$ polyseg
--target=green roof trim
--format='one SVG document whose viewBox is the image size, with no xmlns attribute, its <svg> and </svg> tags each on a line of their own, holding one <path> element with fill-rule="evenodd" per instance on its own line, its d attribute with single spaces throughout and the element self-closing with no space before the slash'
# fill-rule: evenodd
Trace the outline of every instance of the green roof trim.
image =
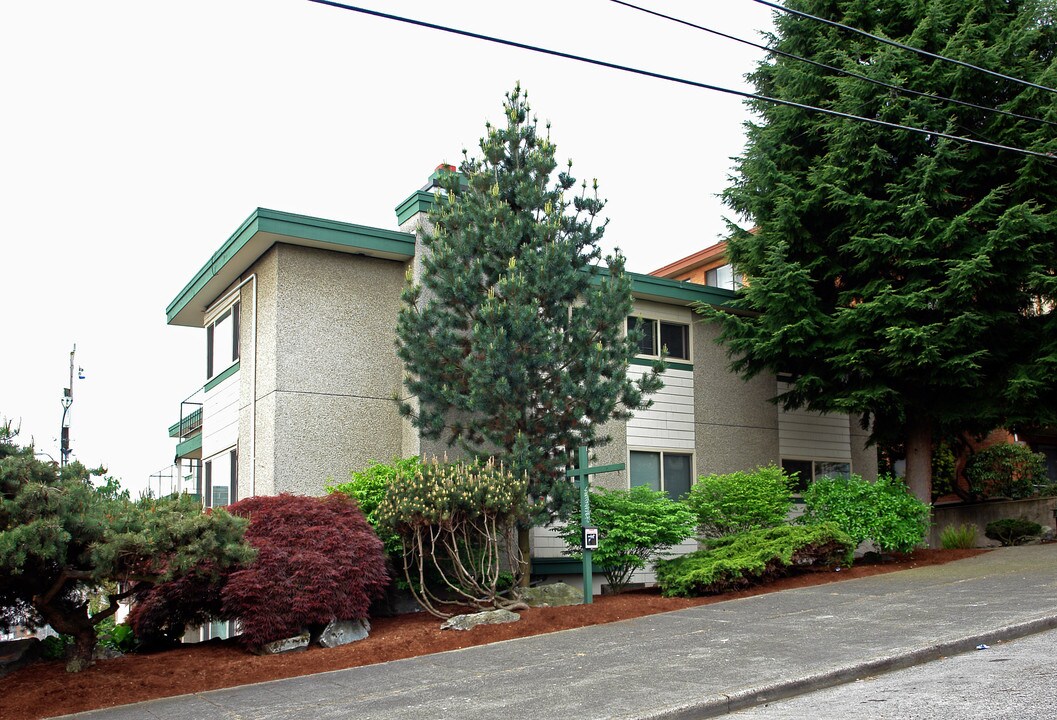
<svg viewBox="0 0 1057 720">
<path fill-rule="evenodd" d="M 167 321 L 171 323 L 225 266 L 258 235 L 266 233 L 273 242 L 266 243 L 265 250 L 276 242 L 287 242 L 403 260 L 408 260 L 414 256 L 415 242 L 413 237 L 407 233 L 260 208 L 254 211 L 226 241 L 166 308 Z M 245 259 L 237 274 L 249 267 L 264 250 Z M 202 302 L 203 307 L 214 299 L 229 283 Z"/>
<path fill-rule="evenodd" d="M 671 280 L 641 273 L 630 272 L 626 273 L 631 278 L 633 294 L 647 298 L 665 301 L 676 301 L 681 304 L 689 305 L 698 302 L 719 306 L 726 306 L 737 297 L 734 291 L 685 281 Z"/>
<path fill-rule="evenodd" d="M 213 389 L 225 380 L 235 374 L 240 369 L 240 362 L 237 361 L 232 365 L 222 372 L 216 375 L 206 383 L 203 389 L 207 392 Z"/>
<path fill-rule="evenodd" d="M 398 205 L 396 206 L 395 211 L 397 216 L 398 224 L 402 224 L 415 215 L 421 212 L 427 212 L 432 208 L 434 200 L 433 193 L 420 190 L 414 193 Z"/>
<path fill-rule="evenodd" d="M 176 458 L 182 458 L 197 450 L 200 450 L 202 446 L 202 436 L 200 432 L 199 434 L 177 444 L 176 451 Z"/>
<path fill-rule="evenodd" d="M 665 363 L 667 369 L 674 369 L 692 371 L 694 367 L 692 363 L 682 362 L 678 361 L 666 360 Z M 646 366 L 651 367 L 656 362 L 654 359 L 640 358 L 631 358 L 630 364 L 638 366 Z"/>
</svg>

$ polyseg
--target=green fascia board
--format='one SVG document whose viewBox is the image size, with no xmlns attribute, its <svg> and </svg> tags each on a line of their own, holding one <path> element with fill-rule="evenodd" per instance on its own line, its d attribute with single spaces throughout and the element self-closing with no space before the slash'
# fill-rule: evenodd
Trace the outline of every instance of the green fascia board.
<svg viewBox="0 0 1057 720">
<path fill-rule="evenodd" d="M 223 269 L 258 235 L 263 235 L 272 240 L 259 252 L 241 260 L 235 276 L 244 271 L 269 247 L 276 242 L 285 242 L 406 261 L 414 257 L 415 245 L 414 237 L 407 233 L 260 208 L 251 214 L 216 252 L 166 308 L 167 321 L 171 323 L 207 286 L 211 280 Z"/>
<path fill-rule="evenodd" d="M 236 373 L 240 367 L 240 362 L 235 362 L 235 363 L 209 380 L 204 386 L 203 390 L 207 392 L 213 389 L 221 383 Z"/>
<path fill-rule="evenodd" d="M 432 193 L 420 190 L 414 193 L 398 205 L 396 206 L 395 211 L 397 216 L 398 224 L 402 224 L 415 215 L 421 212 L 427 212 L 433 207 L 434 197 Z"/>
<path fill-rule="evenodd" d="M 202 446 L 202 436 L 201 433 L 177 444 L 176 451 L 176 457 L 177 459 L 185 457 L 196 450 L 200 450 Z"/>
<path fill-rule="evenodd" d="M 553 558 L 555 557 L 541 558 L 533 557 L 531 560 L 531 571 L 533 575 L 554 574 L 583 574 L 583 565 L 582 560 L 567 557 Z M 592 575 L 604 573 L 601 569 L 594 565 L 592 568 Z"/>
<path fill-rule="evenodd" d="M 692 371 L 694 367 L 692 363 L 668 360 L 665 360 L 666 369 L 674 369 Z M 651 367 L 657 360 L 642 358 L 631 358 L 630 364 L 638 366 L 644 366 Z"/>
<path fill-rule="evenodd" d="M 698 302 L 716 306 L 729 306 L 736 296 L 735 291 L 684 281 L 672 280 L 641 273 L 627 272 L 632 281 L 632 291 L 635 296 L 647 299 L 654 299 L 663 302 L 690 305 Z"/>
</svg>

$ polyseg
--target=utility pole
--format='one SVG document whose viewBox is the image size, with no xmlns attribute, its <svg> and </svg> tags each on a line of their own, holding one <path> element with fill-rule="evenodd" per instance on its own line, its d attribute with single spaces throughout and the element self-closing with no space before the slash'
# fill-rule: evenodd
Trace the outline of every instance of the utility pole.
<svg viewBox="0 0 1057 720">
<path fill-rule="evenodd" d="M 73 402 L 74 375 L 76 344 L 74 344 L 73 349 L 70 353 L 70 375 L 69 386 L 65 388 L 61 400 L 63 411 L 60 439 L 60 466 L 65 467 L 68 463 L 71 452 L 70 441 L 68 412 Z M 83 369 L 79 369 L 79 378 L 83 379 Z"/>
</svg>

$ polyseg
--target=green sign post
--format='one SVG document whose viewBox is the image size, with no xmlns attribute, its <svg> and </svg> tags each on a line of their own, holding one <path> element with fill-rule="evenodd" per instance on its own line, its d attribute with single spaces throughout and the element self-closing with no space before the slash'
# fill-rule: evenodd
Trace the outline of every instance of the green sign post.
<svg viewBox="0 0 1057 720">
<path fill-rule="evenodd" d="M 581 507 L 581 527 L 586 528 L 591 526 L 589 499 L 589 475 L 625 470 L 625 463 L 613 464 L 593 467 L 589 467 L 588 448 L 582 445 L 578 450 L 578 462 L 576 467 L 566 472 L 567 477 L 577 479 L 579 484 Z M 583 564 L 583 602 L 590 605 L 593 600 L 592 550 L 584 548 L 582 552 Z"/>
</svg>

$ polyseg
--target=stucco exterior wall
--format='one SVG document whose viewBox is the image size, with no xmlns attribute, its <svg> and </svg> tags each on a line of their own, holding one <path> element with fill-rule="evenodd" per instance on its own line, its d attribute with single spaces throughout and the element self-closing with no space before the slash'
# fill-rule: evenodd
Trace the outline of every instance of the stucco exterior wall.
<svg viewBox="0 0 1057 720">
<path fill-rule="evenodd" d="M 778 409 L 770 400 L 774 396 L 775 382 L 773 376 L 758 376 L 746 382 L 730 371 L 725 349 L 715 342 L 720 329 L 714 324 L 699 321 L 694 324 L 693 343 L 695 402 L 696 475 L 741 471 L 779 462 L 778 431 Z"/>
<path fill-rule="evenodd" d="M 371 460 L 388 461 L 402 455 L 402 427 L 394 397 L 400 389 L 402 370 L 393 342 L 405 266 L 399 262 L 282 244 L 277 244 L 258 263 L 258 332 L 256 463 L 256 494 L 287 492 L 320 495 L 328 478 L 344 481 L 350 470 L 365 467 Z M 239 466 L 248 468 L 248 457 Z"/>
</svg>

